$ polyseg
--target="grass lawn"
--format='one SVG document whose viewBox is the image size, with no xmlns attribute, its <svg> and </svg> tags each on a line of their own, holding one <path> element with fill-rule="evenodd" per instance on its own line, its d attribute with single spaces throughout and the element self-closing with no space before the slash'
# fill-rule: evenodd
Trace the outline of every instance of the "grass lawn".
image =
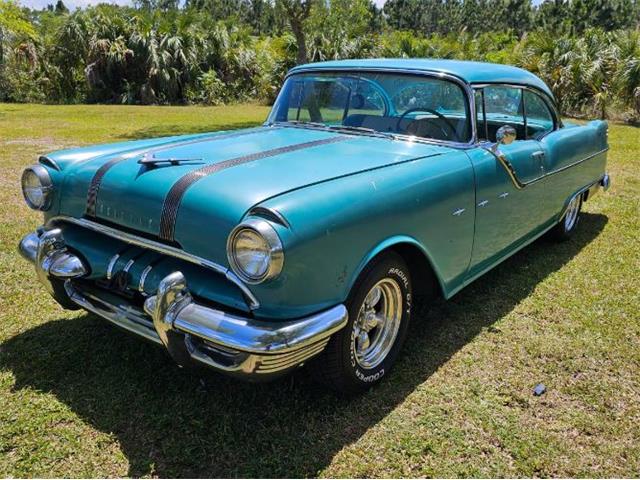
<svg viewBox="0 0 640 480">
<path fill-rule="evenodd" d="M 0 476 L 108 477 L 113 476 L 332 476 L 336 477 L 401 476 L 638 476 L 640 464 L 640 128 L 611 126 L 609 168 L 613 182 L 611 190 L 588 201 L 576 238 L 560 245 L 542 238 L 448 301 L 437 303 L 416 318 L 397 368 L 381 385 L 361 397 L 347 401 L 323 392 L 302 372 L 273 384 L 250 385 L 207 372 L 179 370 L 160 349 L 126 334 L 90 314 L 61 310 L 36 281 L 33 270 L 15 251 L 19 237 L 39 224 L 40 216 L 22 204 L 18 175 L 41 153 L 68 146 L 251 125 L 264 120 L 267 108 L 253 105 L 211 108 L 191 107 L 49 106 L 0 105 L 0 452 Z M 541 381 L 548 392 L 536 398 L 531 391 Z"/>
</svg>

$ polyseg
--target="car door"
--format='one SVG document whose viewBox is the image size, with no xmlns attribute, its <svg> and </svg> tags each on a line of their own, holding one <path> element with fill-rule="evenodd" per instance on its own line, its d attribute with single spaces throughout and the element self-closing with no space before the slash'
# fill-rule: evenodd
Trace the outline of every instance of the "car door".
<svg viewBox="0 0 640 480">
<path fill-rule="evenodd" d="M 469 151 L 475 174 L 476 188 L 476 223 L 473 252 L 469 272 L 471 277 L 489 268 L 543 226 L 547 219 L 547 210 L 545 202 L 544 182 L 538 182 L 544 175 L 544 155 L 538 141 L 527 133 L 524 90 L 518 86 L 490 85 L 476 90 L 476 103 L 478 135 L 485 148 L 479 148 Z M 499 145 L 497 152 L 492 152 L 490 147 L 495 145 L 497 130 L 504 126 L 512 127 L 516 132 L 516 139 L 512 143 Z M 498 155 L 503 155 L 518 181 L 530 184 L 523 189 L 517 186 L 505 165 L 498 159 Z"/>
</svg>

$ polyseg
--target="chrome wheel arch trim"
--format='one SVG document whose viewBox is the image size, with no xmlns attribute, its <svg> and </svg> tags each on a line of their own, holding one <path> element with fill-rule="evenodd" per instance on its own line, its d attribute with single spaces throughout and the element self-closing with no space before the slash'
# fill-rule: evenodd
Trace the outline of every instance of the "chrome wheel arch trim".
<svg viewBox="0 0 640 480">
<path fill-rule="evenodd" d="M 224 276 L 238 287 L 246 298 L 248 306 L 251 310 L 255 310 L 259 308 L 260 304 L 258 300 L 245 283 L 232 271 L 228 268 L 206 259 L 186 252 L 178 248 L 167 245 L 132 234 L 125 232 L 82 218 L 69 217 L 60 215 L 52 217 L 47 223 L 47 229 L 53 228 L 59 223 L 68 223 L 80 226 L 88 229 L 122 241 L 126 243 L 180 259 L 199 266 L 206 268 Z"/>
</svg>

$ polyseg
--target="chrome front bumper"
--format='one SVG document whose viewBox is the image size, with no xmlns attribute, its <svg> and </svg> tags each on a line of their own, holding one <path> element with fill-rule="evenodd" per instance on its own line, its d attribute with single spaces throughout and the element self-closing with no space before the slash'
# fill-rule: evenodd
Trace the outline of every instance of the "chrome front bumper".
<svg viewBox="0 0 640 480">
<path fill-rule="evenodd" d="M 88 274 L 88 268 L 80 257 L 67 250 L 61 229 L 32 232 L 23 238 L 19 245 L 21 255 L 34 264 L 39 280 L 53 293 L 52 279 L 64 280 L 64 288 L 70 300 L 81 307 L 127 330 L 165 347 L 172 357 L 181 365 L 193 363 L 206 365 L 223 372 L 252 379 L 268 379 L 287 372 L 323 351 L 332 335 L 347 324 L 347 310 L 342 304 L 328 310 L 302 319 L 284 322 L 267 322 L 231 314 L 197 303 L 190 294 L 185 277 L 181 272 L 171 273 L 161 281 L 155 295 L 147 298 L 142 309 L 115 295 L 100 295 L 75 280 Z"/>
</svg>

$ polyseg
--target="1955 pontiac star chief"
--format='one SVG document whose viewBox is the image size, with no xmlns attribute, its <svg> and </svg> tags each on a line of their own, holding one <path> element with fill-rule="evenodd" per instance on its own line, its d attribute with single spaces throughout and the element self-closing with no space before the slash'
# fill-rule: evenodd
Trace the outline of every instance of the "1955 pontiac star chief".
<svg viewBox="0 0 640 480">
<path fill-rule="evenodd" d="M 406 336 L 415 294 L 433 292 L 448 298 L 497 264 L 551 229 L 558 239 L 569 239 L 578 225 L 581 207 L 600 187 L 606 188 L 607 123 L 596 120 L 582 126 L 563 124 L 549 88 L 533 74 L 510 66 L 458 61 L 382 59 L 326 62 L 296 67 L 289 72 L 266 123 L 258 128 L 129 142 L 62 151 L 43 156 L 22 177 L 23 196 L 30 207 L 44 212 L 44 225 L 23 238 L 18 249 L 34 265 L 38 278 L 63 308 L 83 308 L 161 346 L 181 365 L 202 364 L 249 379 L 269 379 L 306 363 L 334 389 L 353 393 L 377 382 L 390 371 Z"/>
</svg>

